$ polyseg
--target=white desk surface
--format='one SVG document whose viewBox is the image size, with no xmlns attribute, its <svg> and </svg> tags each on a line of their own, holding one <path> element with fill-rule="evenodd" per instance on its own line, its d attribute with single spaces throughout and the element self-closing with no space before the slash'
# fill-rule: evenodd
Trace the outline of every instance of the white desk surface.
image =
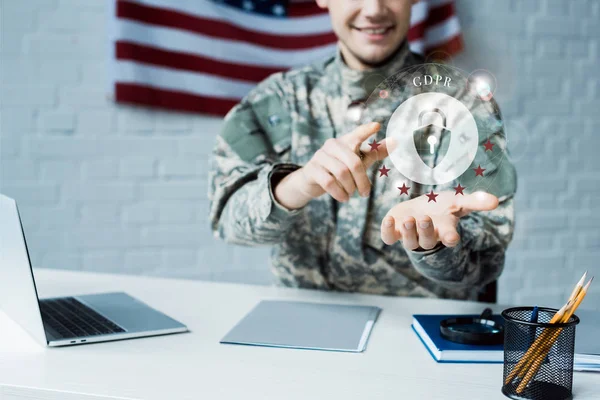
<svg viewBox="0 0 600 400">
<path fill-rule="evenodd" d="M 37 269 L 35 273 L 41 297 L 82 294 L 107 291 L 124 291 L 186 324 L 192 333 L 56 348 L 42 348 L 0 311 L 0 400 L 49 400 L 150 399 L 154 400 L 199 399 L 377 399 L 486 399 L 507 399 L 501 394 L 502 364 L 437 364 L 410 328 L 413 313 L 480 313 L 483 304 L 454 301 L 387 297 L 181 280 Z M 270 348 L 219 344 L 219 340 L 261 299 L 293 299 L 305 301 L 376 305 L 383 308 L 364 353 L 346 353 Z M 576 400 L 600 399 L 600 374 L 575 372 L 573 389 Z"/>
</svg>

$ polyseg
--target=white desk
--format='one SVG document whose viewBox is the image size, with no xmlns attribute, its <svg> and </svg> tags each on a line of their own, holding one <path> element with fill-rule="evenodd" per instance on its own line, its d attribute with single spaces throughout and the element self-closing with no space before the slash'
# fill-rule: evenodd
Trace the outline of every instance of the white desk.
<svg viewBox="0 0 600 400">
<path fill-rule="evenodd" d="M 507 399 L 501 394 L 502 364 L 436 364 L 410 328 L 412 313 L 433 313 L 482 312 L 482 304 L 462 302 L 347 294 L 253 286 L 115 275 L 35 270 L 41 297 L 123 290 L 188 325 L 192 333 L 59 348 L 41 348 L 4 315 L 0 314 L 0 400 L 150 399 L 163 400 L 188 399 L 387 399 L 445 399 Z M 294 299 L 308 301 L 377 305 L 383 309 L 371 335 L 366 352 L 357 354 L 226 345 L 219 344 L 219 339 L 261 299 Z M 600 399 L 600 374 L 574 373 L 575 400 Z"/>
</svg>

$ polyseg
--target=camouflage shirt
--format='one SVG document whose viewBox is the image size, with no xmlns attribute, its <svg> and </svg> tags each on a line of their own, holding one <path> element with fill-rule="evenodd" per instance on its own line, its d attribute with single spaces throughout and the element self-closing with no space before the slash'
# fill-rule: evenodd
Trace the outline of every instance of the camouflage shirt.
<svg viewBox="0 0 600 400">
<path fill-rule="evenodd" d="M 403 68 L 421 64 L 421 58 L 409 51 L 406 42 L 385 66 L 369 71 L 353 71 L 344 62 L 339 51 L 326 60 L 306 67 L 272 75 L 261 83 L 227 114 L 214 148 L 209 179 L 210 218 L 214 235 L 231 243 L 243 245 L 272 245 L 271 264 L 273 273 L 285 286 L 408 296 L 474 299 L 482 286 L 498 278 L 503 268 L 506 249 L 512 238 L 514 223 L 513 197 L 516 189 L 516 172 L 506 157 L 496 157 L 479 149 L 472 165 L 486 168 L 486 184 L 473 180 L 471 169 L 454 182 L 441 187 L 425 186 L 412 182 L 410 196 L 400 196 L 395 184 L 400 174 L 394 170 L 389 179 L 377 177 L 378 162 L 367 171 L 373 186 L 369 197 L 363 198 L 355 193 L 347 203 L 339 203 L 326 194 L 313 200 L 301 209 L 288 211 L 274 199 L 273 187 L 282 177 L 306 164 L 327 139 L 344 135 L 362 123 L 375 120 L 385 123 L 395 108 L 414 92 L 400 85 L 392 94 L 393 99 L 377 99 L 372 102 L 366 101 L 382 81 Z M 450 190 L 458 181 L 470 190 L 480 187 L 498 196 L 501 204 L 494 211 L 473 213 L 460 219 L 458 230 L 462 240 L 454 249 L 438 245 L 435 249 L 426 251 L 406 251 L 400 242 L 385 246 L 380 236 L 380 222 L 393 205 L 432 190 Z M 506 142 L 496 102 L 471 102 L 468 106 L 472 114 L 493 115 L 478 123 L 481 144 L 493 137 L 495 153 L 506 152 Z M 361 118 L 355 118 L 348 110 L 356 101 L 366 105 Z M 373 139 L 380 140 L 386 136 L 384 127 Z M 386 159 L 383 164 L 393 164 Z"/>
</svg>

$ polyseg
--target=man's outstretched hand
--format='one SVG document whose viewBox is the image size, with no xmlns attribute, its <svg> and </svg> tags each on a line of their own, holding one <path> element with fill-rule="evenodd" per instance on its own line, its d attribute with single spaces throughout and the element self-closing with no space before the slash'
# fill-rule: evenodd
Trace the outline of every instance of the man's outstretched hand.
<svg viewBox="0 0 600 400">
<path fill-rule="evenodd" d="M 466 195 L 457 195 L 453 192 L 439 192 L 435 202 L 429 201 L 429 197 L 425 195 L 401 203 L 393 207 L 382 221 L 381 232 L 382 240 L 389 245 L 401 240 L 405 249 L 410 250 L 421 248 L 425 250 L 432 249 L 440 242 L 449 247 L 454 247 L 459 243 L 460 237 L 457 230 L 457 226 L 460 218 L 474 211 L 489 211 L 495 209 L 499 202 L 496 196 L 483 192 L 476 192 Z"/>
</svg>

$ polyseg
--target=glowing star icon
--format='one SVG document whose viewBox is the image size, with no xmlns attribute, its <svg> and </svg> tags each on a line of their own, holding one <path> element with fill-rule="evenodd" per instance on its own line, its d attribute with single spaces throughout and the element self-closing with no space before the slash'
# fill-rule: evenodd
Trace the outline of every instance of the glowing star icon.
<svg viewBox="0 0 600 400">
<path fill-rule="evenodd" d="M 380 177 L 385 176 L 387 177 L 390 170 L 391 169 L 386 168 L 385 165 L 381 165 L 383 166 L 378 170 L 380 173 Z"/>
<path fill-rule="evenodd" d="M 371 151 L 377 151 L 378 148 L 381 144 L 375 141 L 374 141 L 370 143 L 369 144 L 370 148 L 371 146 Z"/>
<path fill-rule="evenodd" d="M 428 203 L 432 201 L 437 202 L 436 199 L 436 198 L 438 195 L 433 192 L 433 190 L 428 194 L 425 195 L 428 197 Z"/>
<path fill-rule="evenodd" d="M 404 194 L 408 195 L 409 194 L 408 191 L 410 188 L 405 185 L 405 183 L 403 183 L 402 187 L 398 187 L 398 188 L 400 191 L 400 195 Z"/>
<path fill-rule="evenodd" d="M 465 188 L 460 185 L 460 183 L 459 182 L 458 186 L 454 187 L 455 191 L 455 195 L 462 194 L 460 195 L 464 195 L 463 191 Z"/>
<path fill-rule="evenodd" d="M 485 151 L 493 151 L 493 146 L 496 144 L 491 143 L 490 139 L 488 139 L 486 143 L 483 146 L 485 147 Z"/>
<path fill-rule="evenodd" d="M 474 168 L 475 174 L 475 176 L 482 176 L 483 178 L 483 172 L 486 170 L 480 167 L 482 166 L 478 165 L 478 166 L 475 170 Z"/>
</svg>

